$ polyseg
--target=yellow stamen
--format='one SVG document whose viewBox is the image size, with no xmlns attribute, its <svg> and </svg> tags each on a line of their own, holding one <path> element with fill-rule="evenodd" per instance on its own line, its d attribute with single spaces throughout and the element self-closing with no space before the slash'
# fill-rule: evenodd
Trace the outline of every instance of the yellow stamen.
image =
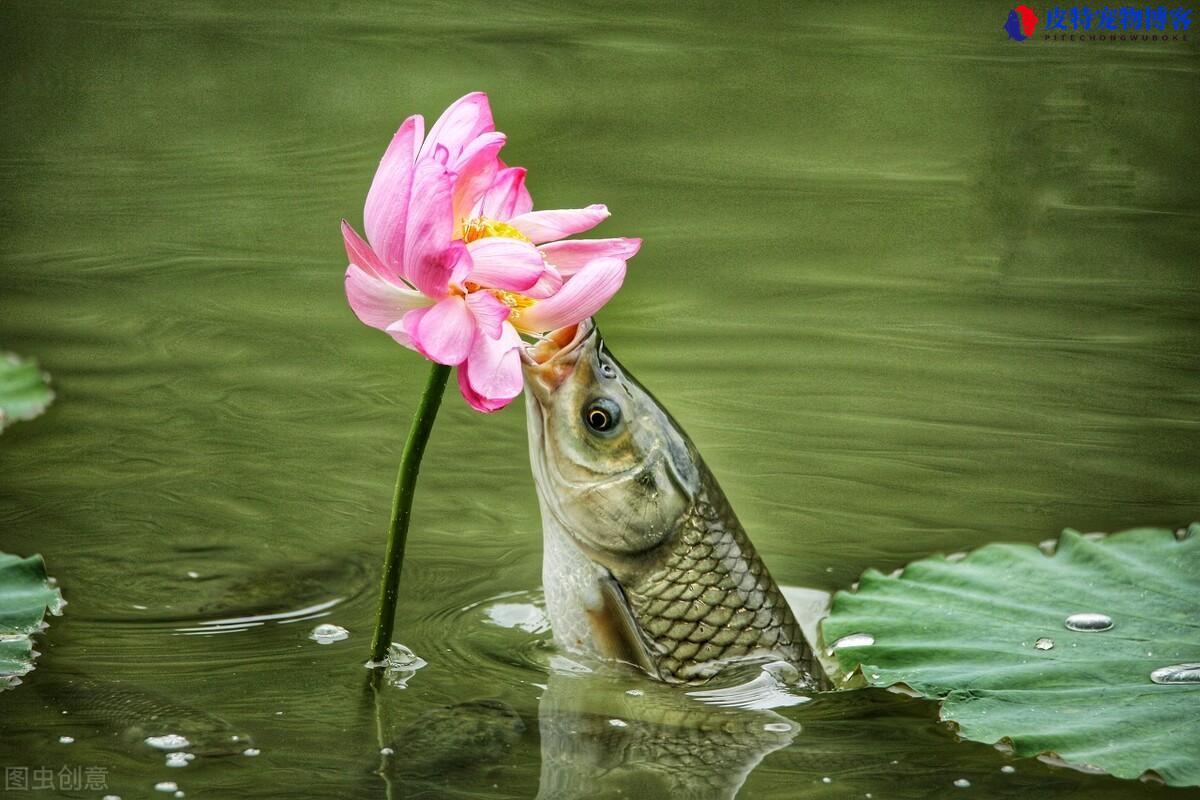
<svg viewBox="0 0 1200 800">
<path fill-rule="evenodd" d="M 512 238 L 531 243 L 531 240 L 514 227 L 506 223 L 481 217 L 470 220 L 464 220 L 461 224 L 461 238 L 466 244 L 479 239 L 492 236 Z"/>
<path fill-rule="evenodd" d="M 524 310 L 536 304 L 536 300 L 517 293 L 503 290 L 493 289 L 487 290 L 502 303 L 510 309 L 508 320 L 514 323 L 519 318 Z"/>
</svg>

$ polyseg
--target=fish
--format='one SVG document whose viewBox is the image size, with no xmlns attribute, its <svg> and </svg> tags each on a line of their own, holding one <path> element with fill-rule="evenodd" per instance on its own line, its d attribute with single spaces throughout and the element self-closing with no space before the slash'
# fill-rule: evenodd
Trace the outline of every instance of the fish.
<svg viewBox="0 0 1200 800">
<path fill-rule="evenodd" d="M 39 686 L 39 691 L 52 707 L 115 732 L 131 745 L 138 744 L 161 750 L 183 751 L 202 756 L 238 755 L 254 745 L 251 735 L 238 731 L 226 720 L 207 711 L 139 687 L 77 675 Z"/>
<path fill-rule="evenodd" d="M 462 702 L 425 711 L 394 735 L 391 746 L 395 754 L 389 764 L 397 774 L 409 778 L 444 778 L 449 775 L 463 775 L 485 771 L 507 761 L 528 730 L 526 723 L 514 708 L 501 700 L 489 698 Z"/>
<path fill-rule="evenodd" d="M 663 682 L 692 684 L 707 681 L 730 663 L 752 660 L 784 661 L 801 672 L 798 684 L 819 685 L 820 670 L 788 604 L 696 447 L 666 409 L 615 359 L 591 319 L 579 324 L 553 332 L 537 345 L 522 350 L 531 470 L 537 490 L 543 529 L 543 581 L 554 641 L 565 650 L 633 664 Z"/>
</svg>

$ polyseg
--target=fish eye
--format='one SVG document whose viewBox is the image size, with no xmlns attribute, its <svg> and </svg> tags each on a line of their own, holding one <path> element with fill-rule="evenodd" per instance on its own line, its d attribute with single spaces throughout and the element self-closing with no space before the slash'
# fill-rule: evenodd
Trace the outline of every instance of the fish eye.
<svg viewBox="0 0 1200 800">
<path fill-rule="evenodd" d="M 583 415 L 584 423 L 594 432 L 604 434 L 613 431 L 616 427 L 620 420 L 620 410 L 617 404 L 606 398 L 598 398 L 586 406 Z"/>
</svg>

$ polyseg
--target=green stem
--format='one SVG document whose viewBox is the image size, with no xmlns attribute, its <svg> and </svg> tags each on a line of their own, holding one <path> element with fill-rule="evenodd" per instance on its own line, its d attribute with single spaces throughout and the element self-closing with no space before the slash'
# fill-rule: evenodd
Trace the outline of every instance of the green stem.
<svg viewBox="0 0 1200 800">
<path fill-rule="evenodd" d="M 381 588 L 379 608 L 372 643 L 371 661 L 377 663 L 385 660 L 391 643 L 398 597 L 399 584 L 415 488 L 422 458 L 444 393 L 451 367 L 438 364 L 434 364 L 414 415 L 402 455 L 395 486 Z"/>
</svg>

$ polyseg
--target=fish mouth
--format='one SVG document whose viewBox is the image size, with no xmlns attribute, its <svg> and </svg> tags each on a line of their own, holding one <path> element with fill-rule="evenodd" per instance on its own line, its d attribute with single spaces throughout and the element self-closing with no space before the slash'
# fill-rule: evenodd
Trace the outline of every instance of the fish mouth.
<svg viewBox="0 0 1200 800">
<path fill-rule="evenodd" d="M 527 386 L 540 404 L 546 402 L 551 394 L 572 374 L 584 352 L 588 349 L 587 344 L 595 339 L 598 329 L 589 317 L 575 325 L 556 329 L 535 345 L 520 349 L 520 355 Z"/>
</svg>

